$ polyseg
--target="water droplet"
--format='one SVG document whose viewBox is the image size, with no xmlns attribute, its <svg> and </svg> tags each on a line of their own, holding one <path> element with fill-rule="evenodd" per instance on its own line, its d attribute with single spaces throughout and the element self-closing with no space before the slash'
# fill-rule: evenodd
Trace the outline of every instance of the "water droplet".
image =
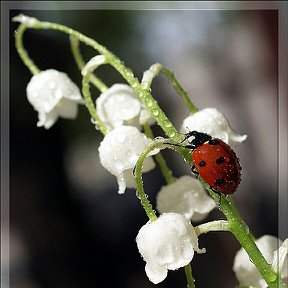
<svg viewBox="0 0 288 288">
<path fill-rule="evenodd" d="M 125 165 L 121 162 L 123 161 L 117 160 L 119 161 L 114 161 L 113 166 L 118 170 L 123 170 L 124 166 Z M 125 179 L 123 178 L 125 177 L 119 176 L 122 177 L 121 180 L 122 178 Z"/>
<path fill-rule="evenodd" d="M 52 90 L 53 89 L 55 89 L 56 85 L 57 84 L 53 81 L 50 81 L 48 84 L 48 88 Z"/>
<path fill-rule="evenodd" d="M 245 230 L 246 234 L 248 235 L 250 232 L 248 225 L 247 227 L 246 225 Z"/>
<path fill-rule="evenodd" d="M 140 191 L 136 190 L 136 196 L 138 199 L 142 199 L 141 198 L 139 194 L 139 192 Z"/>
<path fill-rule="evenodd" d="M 93 125 L 96 125 L 97 122 L 96 121 L 92 116 L 90 120 Z"/>
<path fill-rule="evenodd" d="M 126 135 L 122 133 L 121 134 L 117 134 L 116 137 L 116 141 L 121 144 L 123 144 L 124 143 L 126 139 Z"/>
<path fill-rule="evenodd" d="M 159 111 L 156 109 L 152 109 L 152 113 L 154 116 L 158 116 L 159 115 Z"/>
<path fill-rule="evenodd" d="M 49 102 L 50 101 L 45 101 L 44 99 L 43 104 L 43 106 L 45 111 L 49 110 L 51 105 Z"/>
<path fill-rule="evenodd" d="M 54 95 L 53 96 L 57 99 L 61 99 L 63 95 L 62 90 L 61 89 L 57 89 L 54 93 Z"/>
<path fill-rule="evenodd" d="M 169 131 L 168 134 L 169 138 L 170 136 L 171 138 L 175 136 L 175 132 L 173 131 Z"/>
<path fill-rule="evenodd" d="M 131 69 L 126 68 L 125 71 L 127 77 L 130 78 L 134 77 L 134 74 Z"/>
<path fill-rule="evenodd" d="M 170 121 L 166 120 L 164 122 L 164 126 L 167 128 L 172 127 L 172 125 Z"/>
<path fill-rule="evenodd" d="M 153 104 L 151 99 L 147 98 L 145 99 L 145 103 L 147 107 L 151 107 Z"/>
<path fill-rule="evenodd" d="M 273 273 L 269 273 L 268 276 L 268 277 L 270 281 L 271 282 L 275 281 L 277 277 L 277 274 L 275 273 L 271 274 Z M 266 274 L 267 276 L 267 273 Z"/>
</svg>

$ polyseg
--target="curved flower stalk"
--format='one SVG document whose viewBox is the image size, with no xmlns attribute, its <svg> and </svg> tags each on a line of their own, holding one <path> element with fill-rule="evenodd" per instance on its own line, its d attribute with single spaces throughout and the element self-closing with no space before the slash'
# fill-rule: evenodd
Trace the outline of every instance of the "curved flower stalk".
<svg viewBox="0 0 288 288">
<path fill-rule="evenodd" d="M 178 213 L 183 215 L 187 218 L 193 221 L 200 221 L 204 219 L 212 209 L 216 208 L 216 204 L 208 194 L 199 180 L 193 177 L 189 176 L 182 176 L 173 183 L 162 187 L 157 196 L 157 210 L 161 213 L 169 212 L 173 212 Z"/>
<path fill-rule="evenodd" d="M 89 82 L 91 78 L 93 71 L 99 67 L 100 66 L 107 63 L 107 60 L 105 56 L 101 55 L 96 55 L 95 57 L 91 58 L 83 68 L 81 71 L 82 76 L 83 74 L 82 83 L 82 91 L 86 104 L 86 106 L 91 116 L 96 129 L 101 131 L 104 136 L 108 133 L 108 129 L 102 122 L 98 115 L 91 97 L 90 91 L 90 87 Z"/>
<path fill-rule="evenodd" d="M 287 251 L 288 239 L 283 242 L 276 237 L 269 235 L 265 235 L 256 240 L 256 244 L 263 255 L 269 264 L 274 263 L 275 268 L 275 272 L 279 272 L 282 279 L 286 278 L 288 275 L 287 255 Z M 234 259 L 233 270 L 235 273 L 238 280 L 241 285 L 251 285 L 257 288 L 264 288 L 268 286 L 256 268 L 254 264 L 250 261 L 249 257 L 242 247 L 236 254 Z"/>
<path fill-rule="evenodd" d="M 141 228 L 136 238 L 136 240 L 139 251 L 146 262 L 145 270 L 149 280 L 155 284 L 162 282 L 167 276 L 168 270 L 176 270 L 189 264 L 194 256 L 194 250 L 198 253 L 204 253 L 206 249 L 199 249 L 198 244 L 198 239 L 193 227 L 188 219 L 182 215 L 175 213 L 164 213 L 156 220 L 152 222 L 150 221 Z"/>
<path fill-rule="evenodd" d="M 163 73 L 171 82 L 173 86 L 180 96 L 182 97 L 183 101 L 188 109 L 191 113 L 195 113 L 198 110 L 188 96 L 186 91 L 184 90 L 175 77 L 174 72 L 173 74 L 170 70 L 159 63 L 154 63 L 148 70 L 143 73 L 143 77 L 141 82 L 142 86 L 146 89 L 150 89 L 153 80 L 159 73 Z"/>
<path fill-rule="evenodd" d="M 72 36 L 70 36 L 70 44 L 72 53 L 74 57 L 76 63 L 79 69 L 82 70 L 86 64 L 84 61 L 80 52 L 79 44 L 80 44 L 78 39 Z M 103 92 L 107 90 L 108 88 L 102 80 L 97 77 L 93 74 L 91 75 L 90 76 L 90 82 L 101 92 Z"/>
<path fill-rule="evenodd" d="M 119 187 L 118 194 L 124 194 L 126 187 L 135 188 L 135 182 L 133 174 L 133 169 L 137 161 L 139 156 L 146 147 L 146 146 L 153 141 L 149 139 L 135 127 L 131 126 L 119 126 L 107 134 L 100 144 L 99 151 L 100 162 L 103 167 L 116 177 Z M 145 160 L 143 171 L 147 172 L 153 169 L 155 166 L 154 160 L 150 157 Z"/>
<path fill-rule="evenodd" d="M 115 68 L 133 89 L 149 113 L 163 130 L 167 136 L 171 138 L 175 141 L 180 142 L 183 140 L 183 136 L 176 129 L 159 106 L 156 100 L 152 96 L 149 90 L 144 88 L 139 82 L 137 78 L 134 75 L 131 69 L 125 66 L 121 60 L 105 47 L 94 40 L 77 31 L 63 25 L 49 22 L 42 22 L 37 19 L 23 15 L 19 15 L 13 18 L 13 21 L 22 23 L 17 30 L 19 32 L 24 26 L 24 31 L 28 22 L 30 27 L 28 28 L 49 30 L 49 29 L 63 32 L 75 38 L 96 50 L 99 54 L 104 56 L 108 64 Z M 25 64 L 29 67 L 31 60 L 26 52 L 24 56 L 21 52 L 21 47 L 16 45 L 18 48 L 18 52 Z M 24 35 L 18 36 L 18 32 L 16 35 L 17 39 L 21 38 Z M 85 82 L 86 89 L 89 82 L 89 77 L 86 84 Z"/>
<path fill-rule="evenodd" d="M 147 123 L 151 124 L 155 121 L 148 115 L 146 110 L 142 103 L 137 96 L 134 91 L 129 85 L 125 84 L 113 84 L 109 89 L 104 92 L 97 98 L 96 103 L 96 110 L 99 117 L 105 126 L 111 130 L 119 126 L 123 125 L 127 125 L 134 126 L 140 129 L 140 125 Z"/>
<path fill-rule="evenodd" d="M 235 132 L 230 126 L 228 121 L 223 114 L 214 108 L 204 108 L 206 109 L 200 110 L 184 119 L 183 123 L 180 130 L 183 134 L 194 130 L 201 132 L 207 133 L 216 138 L 219 138 L 225 142 L 230 145 L 234 145 L 242 142 L 247 139 L 247 135 L 240 135 Z"/>
<path fill-rule="evenodd" d="M 76 118 L 78 110 L 78 104 L 84 104 L 79 88 L 71 80 L 65 73 L 52 69 L 43 71 L 33 76 L 27 86 L 27 97 L 29 102 L 38 113 L 39 120 L 37 124 L 38 127 L 44 126 L 44 128 L 48 129 L 56 122 L 59 117 L 70 119 Z"/>
</svg>

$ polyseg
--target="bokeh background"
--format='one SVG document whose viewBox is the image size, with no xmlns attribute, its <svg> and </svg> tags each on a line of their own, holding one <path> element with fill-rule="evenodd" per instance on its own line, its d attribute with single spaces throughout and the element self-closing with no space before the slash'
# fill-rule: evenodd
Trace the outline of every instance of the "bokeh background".
<svg viewBox="0 0 288 288">
<path fill-rule="evenodd" d="M 147 222 L 147 218 L 133 190 L 129 190 L 123 195 L 118 195 L 116 179 L 101 167 L 98 156 L 98 147 L 102 137 L 94 128 L 85 107 L 81 107 L 76 121 L 60 119 L 50 130 L 36 127 L 37 114 L 26 100 L 26 86 L 32 76 L 20 60 L 14 47 L 14 32 L 18 25 L 11 22 L 10 67 L 10 273 L 11 288 L 101 287 L 142 288 L 155 287 L 148 279 L 144 271 L 144 263 L 137 249 L 135 238 L 141 226 Z M 278 235 L 277 155 L 278 135 L 277 87 L 278 15 L 276 10 L 217 10 L 74 10 L 11 10 L 10 18 L 20 13 L 69 26 L 93 38 L 118 55 L 140 80 L 144 71 L 154 63 L 159 62 L 175 72 L 177 78 L 198 108 L 215 107 L 226 115 L 232 127 L 241 134 L 248 134 L 248 140 L 234 148 L 241 162 L 243 170 L 242 182 L 234 197 L 237 206 L 256 238 L 264 234 Z M 199 287 L 235 287 L 237 282 L 232 270 L 233 258 L 239 246 L 232 235 L 222 232 L 200 236 L 200 246 L 207 249 L 207 254 L 195 256 L 192 263 L 193 273 Z M 81 77 L 70 51 L 68 37 L 59 32 L 29 30 L 25 35 L 25 46 L 38 67 L 44 70 L 51 68 L 66 72 L 80 87 Z M 153 82 L 152 93 L 175 126 L 179 129 L 188 112 L 178 95 L 162 75 Z M 145 175 L 144 182 L 152 204 L 161 186 L 165 184 L 158 169 Z M 190 174 L 190 170 L 175 153 L 165 152 L 166 158 L 175 176 Z M 186 287 L 184 270 L 169 273 L 167 278 L 158 287 Z M 108 85 L 123 81 L 112 68 L 104 66 L 97 72 Z M 96 52 L 82 45 L 83 57 L 88 61 Z M 219 211 L 214 210 L 205 221 L 224 218 Z M 100 95 L 93 89 L 93 97 Z M 155 133 L 162 135 L 160 130 L 156 128 Z"/>
</svg>

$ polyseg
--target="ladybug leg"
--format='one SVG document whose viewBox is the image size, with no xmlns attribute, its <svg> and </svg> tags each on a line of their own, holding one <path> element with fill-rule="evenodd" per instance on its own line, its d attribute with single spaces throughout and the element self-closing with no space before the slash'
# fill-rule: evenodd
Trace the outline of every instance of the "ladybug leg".
<svg viewBox="0 0 288 288">
<path fill-rule="evenodd" d="M 132 172 L 132 174 L 135 178 L 136 172 L 135 174 L 136 170 L 136 165 L 134 165 Z"/>
<path fill-rule="evenodd" d="M 185 145 L 181 147 L 187 148 L 193 150 L 197 147 L 196 146 L 191 144 L 189 145 Z"/>
<path fill-rule="evenodd" d="M 196 179 L 197 177 L 198 179 L 199 173 L 196 169 L 194 165 L 191 167 L 191 171 L 195 176 L 196 174 Z"/>
<path fill-rule="evenodd" d="M 222 196 L 221 193 L 220 193 L 216 190 L 211 187 L 210 187 L 212 191 L 216 193 L 219 197 L 218 207 L 219 206 L 221 205 Z"/>
<path fill-rule="evenodd" d="M 180 142 L 182 143 L 183 142 L 192 136 L 193 136 L 193 135 L 192 131 L 187 132 L 189 133 L 184 134 L 184 139 Z"/>
<path fill-rule="evenodd" d="M 174 146 L 185 148 L 187 148 L 193 150 L 197 147 L 196 146 L 191 144 L 187 145 L 182 145 L 174 143 L 173 144 L 168 142 L 163 144 L 168 144 Z M 186 140 L 184 139 L 181 143 Z"/>
</svg>

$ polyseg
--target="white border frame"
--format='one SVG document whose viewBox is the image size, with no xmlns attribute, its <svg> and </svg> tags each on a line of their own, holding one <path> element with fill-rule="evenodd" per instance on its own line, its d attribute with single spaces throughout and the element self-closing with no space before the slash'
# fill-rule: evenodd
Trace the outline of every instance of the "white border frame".
<svg viewBox="0 0 288 288">
<path fill-rule="evenodd" d="M 1 233 L 1 288 L 9 288 L 9 267 L 4 267 L 3 263 L 9 263 L 9 151 L 9 62 L 9 29 L 10 25 L 9 12 L 15 9 L 23 10 L 27 9 L 42 10 L 90 10 L 94 9 L 99 10 L 103 9 L 126 10 L 241 10 L 278 10 L 279 37 L 278 42 L 279 46 L 278 67 L 278 132 L 278 210 L 278 237 L 284 239 L 288 234 L 288 214 L 287 210 L 288 204 L 288 183 L 287 176 L 288 160 L 287 156 L 288 138 L 287 124 L 288 122 L 287 113 L 288 109 L 287 92 L 287 24 L 288 6 L 285 1 L 175 1 L 83 1 L 79 2 L 69 1 L 2 1 L 1 4 Z"/>
</svg>

